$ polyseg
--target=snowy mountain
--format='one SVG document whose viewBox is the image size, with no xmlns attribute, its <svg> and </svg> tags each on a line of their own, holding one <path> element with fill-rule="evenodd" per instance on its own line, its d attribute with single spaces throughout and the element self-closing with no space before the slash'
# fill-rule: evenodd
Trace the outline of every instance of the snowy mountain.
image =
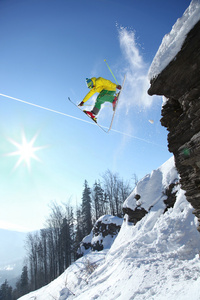
<svg viewBox="0 0 200 300">
<path fill-rule="evenodd" d="M 72 299 L 79 299 L 83 300 L 94 299 L 119 299 L 140 300 L 144 299 L 153 300 L 171 299 L 182 300 L 191 299 L 195 300 L 200 299 L 200 261 L 199 257 L 200 243 L 200 235 L 196 228 L 197 224 L 196 218 L 192 213 L 193 209 L 186 199 L 184 193 L 177 181 L 178 176 L 174 164 L 174 159 L 172 158 L 159 168 L 141 180 L 133 192 L 124 203 L 124 207 L 130 207 L 132 211 L 137 207 L 143 207 L 147 212 L 143 218 L 135 224 L 129 222 L 126 216 L 119 233 L 110 249 L 100 251 L 91 252 L 80 258 L 74 263 L 58 278 L 46 286 L 20 298 L 20 300 L 26 300 L 30 299 L 45 300 L 55 299 L 59 300 Z M 174 188 L 175 202 L 173 206 L 166 211 L 166 195 L 163 193 L 170 184 L 176 182 Z M 136 195 L 140 195 L 140 199 L 135 198 Z"/>
</svg>

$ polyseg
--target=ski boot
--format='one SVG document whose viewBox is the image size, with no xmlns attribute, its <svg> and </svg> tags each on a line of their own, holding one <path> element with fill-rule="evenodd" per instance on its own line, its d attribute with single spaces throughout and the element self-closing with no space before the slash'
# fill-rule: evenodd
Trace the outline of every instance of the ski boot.
<svg viewBox="0 0 200 300">
<path fill-rule="evenodd" d="M 117 104 L 118 96 L 120 94 L 117 94 L 114 99 L 112 103 L 113 107 L 113 110 L 114 112 Z"/>
<path fill-rule="evenodd" d="M 90 117 L 93 121 L 97 123 L 97 120 L 95 116 L 92 112 L 84 110 L 83 111 L 84 113 Z"/>
</svg>

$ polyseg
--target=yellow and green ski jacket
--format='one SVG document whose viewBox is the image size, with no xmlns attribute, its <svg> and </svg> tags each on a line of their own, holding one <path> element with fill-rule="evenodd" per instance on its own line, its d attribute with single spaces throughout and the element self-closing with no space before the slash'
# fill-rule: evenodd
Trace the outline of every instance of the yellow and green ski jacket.
<svg viewBox="0 0 200 300">
<path fill-rule="evenodd" d="M 84 98 L 83 101 L 84 103 L 90 99 L 94 94 L 98 92 L 99 94 L 102 90 L 115 91 L 116 91 L 117 84 L 112 83 L 110 80 L 105 79 L 101 77 L 96 78 L 96 77 L 91 78 L 91 79 L 93 82 L 93 87 Z"/>
</svg>

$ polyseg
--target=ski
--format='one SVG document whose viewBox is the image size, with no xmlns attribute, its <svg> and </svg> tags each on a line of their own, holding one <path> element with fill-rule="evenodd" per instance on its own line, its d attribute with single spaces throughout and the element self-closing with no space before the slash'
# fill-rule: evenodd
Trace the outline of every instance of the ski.
<svg viewBox="0 0 200 300">
<path fill-rule="evenodd" d="M 102 126 L 98 124 L 98 122 L 94 120 L 83 110 L 75 103 L 69 98 L 71 97 L 68 97 L 68 100 L 80 110 L 86 114 L 84 115 L 88 115 L 86 116 L 91 119 L 98 127 L 106 133 L 107 133 L 111 130 L 113 122 L 115 115 L 119 100 L 120 95 L 123 89 L 126 77 L 126 75 L 124 75 L 124 77 L 123 82 L 121 86 L 121 90 L 118 92 L 116 106 L 115 104 L 115 109 L 114 109 L 110 125 L 109 127 Z"/>
<path fill-rule="evenodd" d="M 126 73 L 124 76 L 123 82 L 121 86 L 121 89 L 118 94 L 118 98 L 116 104 L 113 114 L 111 121 L 110 126 L 107 132 L 107 133 L 111 130 L 113 122 L 115 115 L 119 100 L 120 95 L 123 89 L 126 77 Z"/>
</svg>

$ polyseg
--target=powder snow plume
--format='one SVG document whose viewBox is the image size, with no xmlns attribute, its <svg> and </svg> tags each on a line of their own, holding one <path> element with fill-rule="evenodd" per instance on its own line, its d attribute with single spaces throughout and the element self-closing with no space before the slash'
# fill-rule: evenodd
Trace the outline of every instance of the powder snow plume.
<svg viewBox="0 0 200 300">
<path fill-rule="evenodd" d="M 120 47 L 121 47 L 122 53 L 125 59 L 125 66 L 123 72 L 126 73 L 126 80 L 124 92 L 122 96 L 123 99 L 127 99 L 123 103 L 126 107 L 127 113 L 131 107 L 139 106 L 143 108 L 150 108 L 152 103 L 153 99 L 152 97 L 148 96 L 147 91 L 149 86 L 149 82 L 147 76 L 149 65 L 145 63 L 143 58 L 140 52 L 140 48 L 136 41 L 135 32 L 121 26 L 118 30 Z"/>
</svg>

